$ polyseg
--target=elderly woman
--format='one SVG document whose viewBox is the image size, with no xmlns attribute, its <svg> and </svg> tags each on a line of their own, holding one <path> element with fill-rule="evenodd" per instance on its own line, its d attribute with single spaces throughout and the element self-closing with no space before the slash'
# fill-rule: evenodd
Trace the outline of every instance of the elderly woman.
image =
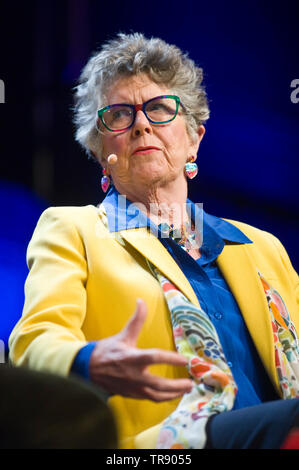
<svg viewBox="0 0 299 470">
<path fill-rule="evenodd" d="M 26 299 L 22 317 L 12 332 L 10 340 L 10 357 L 15 364 L 65 375 L 76 373 L 97 384 L 109 401 L 117 420 L 120 446 L 126 448 L 216 448 L 281 447 L 291 429 L 296 426 L 299 400 L 282 400 L 299 395 L 298 350 L 298 278 L 282 245 L 273 235 L 239 222 L 224 220 L 208 214 L 187 198 L 188 180 L 197 175 L 197 151 L 205 132 L 204 124 L 210 114 L 202 82 L 202 70 L 176 47 L 157 39 L 146 39 L 142 34 L 120 35 L 95 53 L 84 68 L 76 92 L 75 118 L 78 142 L 102 165 L 102 189 L 109 192 L 100 206 L 49 208 L 42 214 L 28 248 L 29 274 L 26 283 Z"/>
</svg>

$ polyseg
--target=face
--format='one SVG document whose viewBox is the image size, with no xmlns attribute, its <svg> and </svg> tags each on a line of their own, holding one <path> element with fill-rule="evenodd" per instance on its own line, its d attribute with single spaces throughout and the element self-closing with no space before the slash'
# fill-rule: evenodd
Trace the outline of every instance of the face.
<svg viewBox="0 0 299 470">
<path fill-rule="evenodd" d="M 113 132 L 105 131 L 103 137 L 103 150 L 101 161 L 102 165 L 112 177 L 115 186 L 122 194 L 127 194 L 143 187 L 165 185 L 171 181 L 177 180 L 186 185 L 186 179 L 184 175 L 184 165 L 192 156 L 196 157 L 199 144 L 204 133 L 204 127 L 200 126 L 196 140 L 192 141 L 187 131 L 185 118 L 184 118 L 181 106 L 175 120 L 165 124 L 151 124 L 141 110 L 137 111 L 135 122 L 130 129 L 120 132 Z M 106 105 L 121 103 L 134 104 L 140 104 L 154 97 L 165 94 L 171 94 L 171 90 L 152 82 L 146 74 L 120 79 L 106 93 Z M 117 164 L 109 165 L 107 161 L 108 156 L 113 153 L 118 157 Z"/>
</svg>

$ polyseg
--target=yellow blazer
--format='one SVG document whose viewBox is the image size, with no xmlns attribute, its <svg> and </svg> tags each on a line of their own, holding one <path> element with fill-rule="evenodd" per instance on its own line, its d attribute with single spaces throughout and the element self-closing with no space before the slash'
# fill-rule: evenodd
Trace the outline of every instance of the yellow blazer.
<svg viewBox="0 0 299 470">
<path fill-rule="evenodd" d="M 41 216 L 28 247 L 27 260 L 30 271 L 25 286 L 25 303 L 22 317 L 14 328 L 9 341 L 10 359 L 17 365 L 25 365 L 38 370 L 46 370 L 64 375 L 68 374 L 77 353 L 88 341 L 98 340 L 118 333 L 125 325 L 136 309 L 136 298 L 144 298 L 148 308 L 147 318 L 138 340 L 138 347 L 175 350 L 169 312 L 160 285 L 147 268 L 146 257 L 197 306 L 198 302 L 190 283 L 171 256 L 156 237 L 143 228 L 126 230 L 110 234 L 106 227 L 104 208 L 89 205 L 84 207 L 59 207 L 47 209 Z M 239 306 L 262 361 L 274 385 L 280 394 L 275 366 L 273 337 L 267 303 L 257 269 L 282 296 L 299 333 L 299 280 L 281 243 L 272 235 L 243 223 L 230 221 L 252 240 L 252 244 L 226 244 L 217 262 Z M 160 403 L 114 396 L 108 399 L 117 419 L 121 447 L 130 448 L 135 446 L 134 439 L 137 434 L 159 423 L 174 410 L 180 399 Z M 174 378 L 187 376 L 187 369 L 164 365 L 153 365 L 150 372 L 166 377 Z"/>
</svg>

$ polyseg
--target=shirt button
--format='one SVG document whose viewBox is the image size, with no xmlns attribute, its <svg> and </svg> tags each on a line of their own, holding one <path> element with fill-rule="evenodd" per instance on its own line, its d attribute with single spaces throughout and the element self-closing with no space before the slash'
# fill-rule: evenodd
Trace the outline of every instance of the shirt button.
<svg viewBox="0 0 299 470">
<path fill-rule="evenodd" d="M 227 364 L 229 368 L 232 368 L 233 365 L 232 362 L 228 361 Z"/>
<path fill-rule="evenodd" d="M 220 312 L 215 312 L 214 315 L 214 317 L 218 320 L 222 319 L 223 318 L 223 314 Z"/>
</svg>

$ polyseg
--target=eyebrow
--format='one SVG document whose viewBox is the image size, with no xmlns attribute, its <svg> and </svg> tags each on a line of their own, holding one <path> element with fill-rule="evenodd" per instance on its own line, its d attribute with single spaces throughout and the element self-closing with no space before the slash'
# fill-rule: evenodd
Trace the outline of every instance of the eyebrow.
<svg viewBox="0 0 299 470">
<path fill-rule="evenodd" d="M 117 104 L 124 104 L 133 105 L 142 104 L 152 99 L 162 96 L 168 95 L 171 93 L 163 93 L 165 94 L 156 95 L 149 98 L 145 100 L 141 103 L 137 103 L 125 101 L 117 101 L 113 103 L 106 104 L 105 106 L 107 106 Z M 119 99 L 121 100 L 121 98 Z"/>
</svg>

